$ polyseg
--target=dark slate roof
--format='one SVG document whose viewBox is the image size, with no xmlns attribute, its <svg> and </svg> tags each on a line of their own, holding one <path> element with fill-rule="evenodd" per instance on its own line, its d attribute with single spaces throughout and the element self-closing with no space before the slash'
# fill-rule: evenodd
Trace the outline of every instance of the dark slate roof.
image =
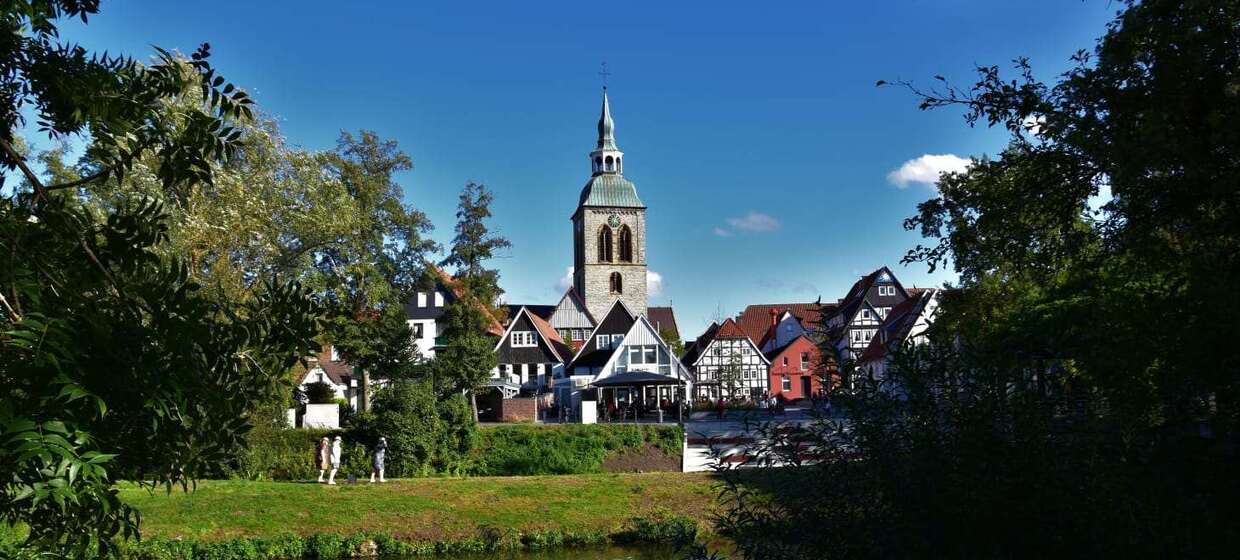
<svg viewBox="0 0 1240 560">
<path fill-rule="evenodd" d="M 703 333 L 692 342 L 686 349 L 680 361 L 686 366 L 690 366 L 694 363 L 709 344 L 714 340 L 715 334 L 720 327 L 717 323 L 712 322 Z"/>
<path fill-rule="evenodd" d="M 667 385 L 682 385 L 686 382 L 677 378 L 650 372 L 634 371 L 619 374 L 607 377 L 591 384 L 595 387 L 624 386 Z"/>
<path fill-rule="evenodd" d="M 647 307 L 647 317 L 656 331 L 668 330 L 674 333 L 679 340 L 680 335 L 672 307 Z"/>
<path fill-rule="evenodd" d="M 770 328 L 770 313 L 774 310 L 778 316 L 787 311 L 800 320 L 802 328 L 811 333 L 818 328 L 824 311 L 828 314 L 832 313 L 836 308 L 836 304 L 823 304 L 812 302 L 808 303 L 786 303 L 749 305 L 737 318 L 738 325 L 756 342 L 764 340 Z"/>
<path fill-rule="evenodd" d="M 527 306 L 526 309 L 532 322 L 544 339 L 546 339 L 562 363 L 573 358 L 573 349 L 567 344 L 564 341 L 557 331 L 550 326 L 545 319 L 539 316 Z M 551 306 L 553 312 L 555 306 Z"/>
<path fill-rule="evenodd" d="M 445 312 L 445 307 L 458 299 L 454 292 L 442 282 L 436 281 L 433 286 L 432 290 L 428 292 L 422 292 L 427 294 L 427 305 L 422 307 L 417 307 L 416 292 L 404 306 L 405 311 L 408 318 L 414 320 L 438 320 Z M 434 300 L 433 295 L 436 291 L 444 294 L 444 305 L 440 306 L 433 306 Z"/>
<path fill-rule="evenodd" d="M 556 305 L 515 305 L 511 304 L 505 306 L 509 320 L 515 317 L 520 309 L 524 307 L 533 314 L 537 316 L 545 321 L 549 320 L 556 309 Z"/>
<path fill-rule="evenodd" d="M 598 350 L 596 338 L 603 335 L 626 334 L 635 322 L 636 318 L 620 300 L 617 300 L 581 348 L 578 354 L 573 360 L 570 367 L 602 367 L 609 360 L 615 349 L 610 347 Z"/>
<path fill-rule="evenodd" d="M 845 319 L 845 326 L 860 309 L 866 300 L 866 295 L 873 286 L 878 278 L 885 272 L 892 278 L 893 284 L 903 291 L 903 287 L 898 281 L 888 267 L 883 266 L 869 274 L 860 278 L 852 287 L 846 296 L 841 300 L 836 312 L 830 315 L 842 315 Z"/>
</svg>

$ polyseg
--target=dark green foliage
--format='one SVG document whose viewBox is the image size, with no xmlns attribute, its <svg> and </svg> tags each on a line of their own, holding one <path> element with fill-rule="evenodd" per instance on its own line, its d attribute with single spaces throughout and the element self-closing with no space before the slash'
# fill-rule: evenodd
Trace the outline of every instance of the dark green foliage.
<svg viewBox="0 0 1240 560">
<path fill-rule="evenodd" d="M 766 426 L 750 456 L 798 464 L 807 440 L 822 463 L 760 472 L 724 471 L 722 530 L 735 539 L 744 558 L 871 557 L 1226 557 L 1239 547 L 1240 483 L 1236 477 L 1240 414 L 1240 350 L 1229 327 L 1240 313 L 1240 300 L 1224 288 L 1240 281 L 1240 127 L 1240 3 L 1197 0 L 1128 1 L 1093 51 L 1051 86 L 1037 81 L 1027 61 L 1018 60 L 1019 79 L 1005 79 L 996 67 L 983 67 L 974 88 L 925 91 L 908 84 L 927 107 L 962 106 L 969 122 L 1008 128 L 1012 141 L 996 158 L 976 161 L 968 171 L 942 176 L 938 195 L 905 223 L 933 242 L 910 252 L 905 261 L 954 266 L 962 284 L 945 295 L 927 345 L 895 352 L 880 380 L 842 364 L 858 389 L 832 401 L 849 416 L 848 426 L 825 422 L 795 436 Z M 1106 185 L 1115 196 L 1101 211 L 1091 210 L 1088 199 Z"/>
<path fill-rule="evenodd" d="M 463 396 L 459 394 L 443 397 L 435 393 L 427 382 L 398 381 L 379 391 L 375 398 L 373 413 L 353 431 L 357 439 L 371 445 L 381 437 L 387 437 L 386 472 L 389 477 L 423 476 L 440 473 L 458 473 L 463 469 L 468 451 L 472 447 L 476 427 Z"/>
<path fill-rule="evenodd" d="M 602 472 L 602 465 L 609 455 L 628 450 L 637 450 L 648 444 L 653 445 L 667 453 L 677 455 L 681 453 L 681 429 L 672 426 L 594 424 L 542 426 L 525 425 L 505 426 L 484 429 L 480 432 L 479 443 L 473 454 L 468 473 L 481 476 L 500 476 L 554 474 L 578 474 Z"/>
<path fill-rule="evenodd" d="M 306 384 L 304 391 L 308 404 L 326 404 L 335 402 L 336 393 L 334 388 L 331 384 L 324 382 L 315 382 Z"/>
<path fill-rule="evenodd" d="M 633 528 L 627 533 L 623 534 L 622 539 L 631 539 L 632 542 L 661 543 L 677 545 L 687 545 L 696 541 L 699 529 L 697 521 L 689 517 L 675 514 L 666 509 L 662 509 L 650 515 L 643 517 L 634 517 L 629 521 Z"/>
<path fill-rule="evenodd" d="M 456 231 L 449 256 L 442 261 L 441 265 L 453 267 L 456 279 L 462 283 L 466 290 L 489 308 L 493 306 L 503 292 L 499 287 L 499 274 L 497 270 L 485 268 L 485 262 L 493 258 L 497 250 L 511 248 L 511 242 L 490 232 L 484 221 L 492 216 L 489 208 L 494 196 L 484 185 L 470 181 L 464 186 L 459 198 Z"/>
</svg>

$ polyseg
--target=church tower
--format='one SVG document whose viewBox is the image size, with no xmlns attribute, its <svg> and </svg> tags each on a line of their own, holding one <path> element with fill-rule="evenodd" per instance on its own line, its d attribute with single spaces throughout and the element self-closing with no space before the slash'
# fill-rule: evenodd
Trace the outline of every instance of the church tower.
<svg viewBox="0 0 1240 560">
<path fill-rule="evenodd" d="M 646 315 L 647 309 L 645 205 L 638 198 L 635 185 L 623 176 L 624 156 L 616 144 L 606 87 L 604 87 L 596 148 L 590 154 L 592 176 L 582 189 L 578 206 L 572 217 L 574 236 L 574 286 L 595 320 L 601 320 L 616 300 L 622 300 L 634 313 Z"/>
</svg>

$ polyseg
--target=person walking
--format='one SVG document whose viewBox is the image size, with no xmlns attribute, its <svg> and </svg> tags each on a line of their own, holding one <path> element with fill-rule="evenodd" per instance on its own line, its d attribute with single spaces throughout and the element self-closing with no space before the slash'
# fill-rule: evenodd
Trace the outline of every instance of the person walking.
<svg viewBox="0 0 1240 560">
<path fill-rule="evenodd" d="M 318 483 L 323 483 L 325 473 L 330 467 L 330 443 L 328 437 L 323 437 L 317 445 L 315 464 L 319 470 Z"/>
<path fill-rule="evenodd" d="M 384 465 L 387 446 L 386 437 L 380 437 L 378 443 L 373 450 L 372 463 L 372 470 L 370 482 L 374 484 L 377 474 L 379 483 L 386 482 L 384 475 L 385 465 Z"/>
<path fill-rule="evenodd" d="M 327 484 L 331 485 L 335 485 L 334 478 L 340 468 L 342 448 L 342 438 L 338 434 L 332 443 L 330 455 L 330 466 L 331 468 Z"/>
</svg>

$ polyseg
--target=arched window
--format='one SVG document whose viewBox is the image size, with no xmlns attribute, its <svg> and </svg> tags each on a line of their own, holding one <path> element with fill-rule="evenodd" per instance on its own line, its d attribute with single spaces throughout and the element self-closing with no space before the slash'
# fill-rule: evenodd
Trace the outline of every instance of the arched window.
<svg viewBox="0 0 1240 560">
<path fill-rule="evenodd" d="M 630 229 L 627 225 L 623 225 L 620 230 L 619 235 L 619 258 L 621 262 L 633 262 L 633 249 L 632 234 Z"/>
<path fill-rule="evenodd" d="M 603 161 L 601 157 L 594 157 L 594 170 L 597 172 L 602 171 Z"/>
<path fill-rule="evenodd" d="M 610 276 L 610 289 L 611 293 L 616 294 L 623 294 L 622 278 L 619 272 L 612 272 Z"/>
<path fill-rule="evenodd" d="M 622 164 L 622 158 L 618 156 L 616 158 L 616 166 L 615 170 L 619 173 L 623 173 Z"/>
<path fill-rule="evenodd" d="M 605 160 L 606 166 L 606 171 L 614 171 L 614 161 L 612 156 L 607 156 Z"/>
<path fill-rule="evenodd" d="M 605 224 L 598 234 L 598 260 L 601 262 L 613 262 L 613 240 L 611 228 Z"/>
</svg>

